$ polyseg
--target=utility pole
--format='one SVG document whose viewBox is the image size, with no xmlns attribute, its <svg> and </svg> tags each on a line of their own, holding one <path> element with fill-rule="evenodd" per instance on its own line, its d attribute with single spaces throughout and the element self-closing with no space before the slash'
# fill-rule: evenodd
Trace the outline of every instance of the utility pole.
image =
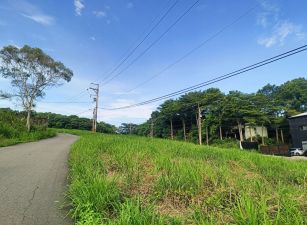
<svg viewBox="0 0 307 225">
<path fill-rule="evenodd" d="M 99 84 L 93 83 L 90 84 L 92 85 L 89 89 L 93 91 L 94 93 L 93 97 L 93 101 L 95 104 L 95 106 L 93 110 L 93 120 L 92 131 L 95 132 L 96 132 L 97 128 L 97 120 L 98 110 L 99 94 Z"/>
<path fill-rule="evenodd" d="M 206 143 L 208 147 L 209 143 L 209 132 L 208 134 L 209 130 L 208 132 L 208 126 L 206 126 Z"/>
<path fill-rule="evenodd" d="M 198 131 L 199 141 L 199 145 L 202 145 L 202 132 L 201 134 L 202 130 L 201 125 L 202 127 L 201 122 L 201 116 L 202 118 L 201 114 L 201 110 L 198 102 Z"/>
<path fill-rule="evenodd" d="M 152 139 L 154 136 L 154 122 L 152 118 L 151 123 L 151 130 L 150 135 Z"/>
</svg>

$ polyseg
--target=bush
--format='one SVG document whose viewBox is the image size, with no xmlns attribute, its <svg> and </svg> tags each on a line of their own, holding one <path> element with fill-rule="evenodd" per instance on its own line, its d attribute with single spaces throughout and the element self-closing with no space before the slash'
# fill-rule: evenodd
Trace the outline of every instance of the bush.
<svg viewBox="0 0 307 225">
<path fill-rule="evenodd" d="M 219 140 L 221 139 L 216 139 L 216 141 L 215 139 L 211 145 L 216 147 L 227 148 L 240 148 L 240 145 L 238 140 L 234 139 L 227 139 Z"/>
<path fill-rule="evenodd" d="M 25 118 L 23 114 L 18 112 L 7 109 L 0 109 L 0 147 L 26 142 L 39 140 L 45 138 L 56 136 L 56 132 L 53 130 L 48 130 L 46 126 L 42 126 L 34 125 L 31 130 L 31 132 L 27 132 L 25 124 Z"/>
</svg>

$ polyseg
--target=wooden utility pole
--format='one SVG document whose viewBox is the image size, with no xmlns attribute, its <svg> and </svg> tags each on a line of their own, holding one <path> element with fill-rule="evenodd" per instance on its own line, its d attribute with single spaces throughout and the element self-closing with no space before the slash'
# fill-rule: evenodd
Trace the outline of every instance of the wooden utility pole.
<svg viewBox="0 0 307 225">
<path fill-rule="evenodd" d="M 155 121 L 151 120 L 151 130 L 150 135 L 152 139 L 154 136 L 154 122 Z"/>
<path fill-rule="evenodd" d="M 187 141 L 186 133 L 186 129 L 185 120 L 186 119 L 182 118 L 183 132 L 184 136 L 184 140 Z"/>
<path fill-rule="evenodd" d="M 97 128 L 98 109 L 99 97 L 99 84 L 93 83 L 90 84 L 92 85 L 89 89 L 93 91 L 94 93 L 93 97 L 93 101 L 95 104 L 95 106 L 93 112 L 93 120 L 92 131 L 95 132 L 96 132 Z"/>
<path fill-rule="evenodd" d="M 199 145 L 202 145 L 202 129 L 201 125 L 202 127 L 201 122 L 201 116 L 202 118 L 201 114 L 201 110 L 199 104 L 198 105 L 198 131 L 199 141 Z"/>
<path fill-rule="evenodd" d="M 170 121 L 171 131 L 171 139 L 173 140 L 174 139 L 173 126 L 173 121 L 171 117 Z"/>
<path fill-rule="evenodd" d="M 208 126 L 206 126 L 206 141 L 207 147 L 209 144 L 209 139 Z"/>
</svg>

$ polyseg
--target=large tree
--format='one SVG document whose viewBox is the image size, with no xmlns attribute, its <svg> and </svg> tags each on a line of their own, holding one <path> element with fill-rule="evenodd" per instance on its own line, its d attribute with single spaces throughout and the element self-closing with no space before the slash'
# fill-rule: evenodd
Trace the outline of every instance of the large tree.
<svg viewBox="0 0 307 225">
<path fill-rule="evenodd" d="M 179 115 L 178 110 L 179 112 L 179 107 L 180 107 L 177 101 L 173 100 L 168 100 L 164 102 L 159 108 L 162 115 L 163 116 L 167 119 L 169 120 L 170 124 L 170 138 L 173 139 L 174 139 L 174 130 L 173 126 L 174 118 Z"/>
<path fill-rule="evenodd" d="M 62 63 L 55 60 L 38 48 L 32 48 L 26 45 L 20 49 L 14 46 L 5 46 L 0 52 L 0 61 L 1 59 L 0 73 L 3 77 L 9 79 L 14 90 L 12 96 L 18 99 L 24 109 L 27 113 L 26 125 L 29 132 L 31 128 L 31 112 L 36 103 L 37 99 L 44 96 L 44 90 L 49 87 L 61 85 L 63 81 L 69 82 L 73 76 L 73 72 Z"/>
</svg>

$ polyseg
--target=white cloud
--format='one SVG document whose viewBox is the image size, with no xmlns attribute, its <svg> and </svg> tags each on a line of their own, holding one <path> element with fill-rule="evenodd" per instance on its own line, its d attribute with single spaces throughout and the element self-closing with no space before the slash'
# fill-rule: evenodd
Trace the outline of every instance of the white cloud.
<svg viewBox="0 0 307 225">
<path fill-rule="evenodd" d="M 107 13 L 103 11 L 93 11 L 93 13 L 97 18 L 106 17 L 107 17 Z"/>
<path fill-rule="evenodd" d="M 266 47 L 270 47 L 276 44 L 277 41 L 275 36 L 271 36 L 273 37 L 259 38 L 257 41 L 257 43 L 260 45 L 262 45 Z"/>
<path fill-rule="evenodd" d="M 34 21 L 43 25 L 50 25 L 54 24 L 54 18 L 43 14 L 32 14 L 34 15 L 21 14 L 21 15 Z"/>
<path fill-rule="evenodd" d="M 43 25 L 51 25 L 55 23 L 55 19 L 51 16 L 46 14 L 39 8 L 37 6 L 30 3 L 26 1 L 12 1 L 11 4 L 14 9 L 18 11 L 19 11 L 20 15 L 33 21 Z"/>
<path fill-rule="evenodd" d="M 297 39 L 295 40 L 300 40 L 304 39 L 305 35 L 305 33 L 304 33 L 301 25 L 298 25 L 291 22 L 285 21 L 277 24 L 273 29 L 273 31 L 271 35 L 266 37 L 259 38 L 257 42 L 259 42 L 257 43 L 266 47 L 271 47 L 275 45 L 275 44 L 284 45 L 285 42 L 287 38 L 293 37 Z"/>
<path fill-rule="evenodd" d="M 279 12 L 280 10 L 278 6 L 268 2 L 264 0 L 265 1 L 261 1 L 260 3 L 262 10 L 257 16 L 257 24 L 265 28 L 271 24 L 277 22 L 279 18 Z"/>
<path fill-rule="evenodd" d="M 89 38 L 93 41 L 94 41 L 97 39 L 93 36 Z"/>
<path fill-rule="evenodd" d="M 82 10 L 86 7 L 85 6 L 82 0 L 74 0 L 75 11 L 76 15 L 80 16 L 82 14 Z"/>
<path fill-rule="evenodd" d="M 291 38 L 296 40 L 296 41 L 304 39 L 305 35 L 304 31 L 302 26 L 294 23 L 284 18 L 281 18 L 280 14 L 280 8 L 277 6 L 266 0 L 260 0 L 261 9 L 262 9 L 260 13 L 258 13 L 257 18 L 257 24 L 266 32 L 259 37 L 258 36 L 257 43 L 260 45 L 264 46 L 268 48 L 278 44 L 280 45 L 284 45 L 286 40 Z"/>
<path fill-rule="evenodd" d="M 130 9 L 134 8 L 134 4 L 132 2 L 128 2 L 126 6 L 129 10 Z"/>
</svg>

